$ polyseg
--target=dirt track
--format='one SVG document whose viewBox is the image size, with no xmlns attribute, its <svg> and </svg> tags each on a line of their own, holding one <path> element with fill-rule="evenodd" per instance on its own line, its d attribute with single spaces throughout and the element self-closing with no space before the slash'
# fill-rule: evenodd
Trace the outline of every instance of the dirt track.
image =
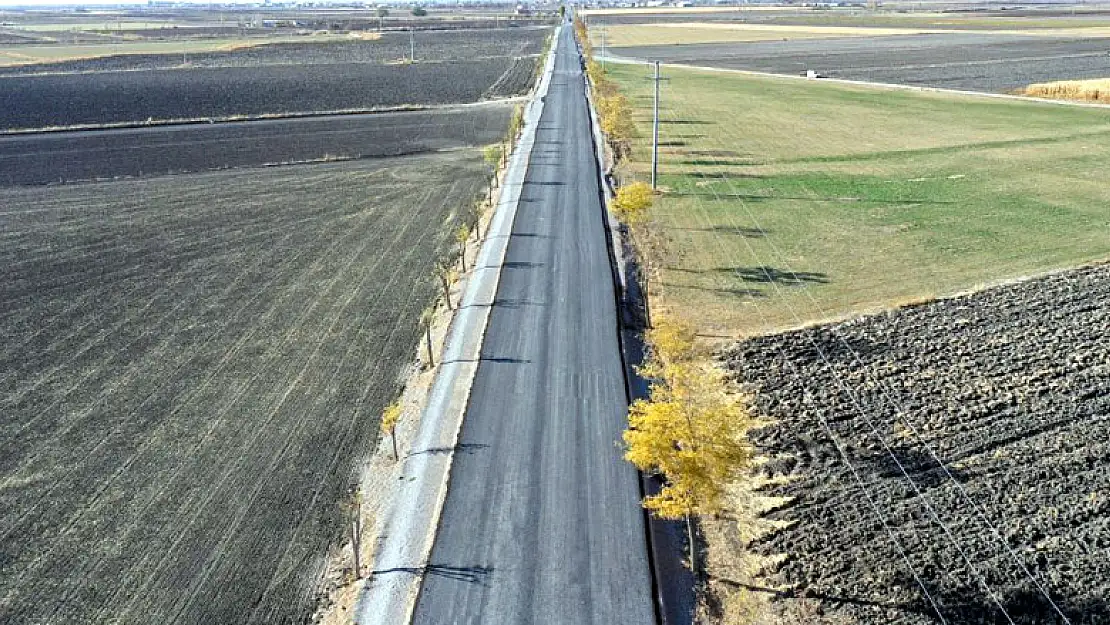
<svg viewBox="0 0 1110 625">
<path fill-rule="evenodd" d="M 795 479 L 775 493 L 796 498 L 793 504 L 770 516 L 797 523 L 765 541 L 760 549 L 767 554 L 792 554 L 774 580 L 796 587 L 799 595 L 817 598 L 825 613 L 865 624 L 917 624 L 941 622 L 911 573 L 918 574 L 949 624 L 1004 623 L 1003 609 L 1018 624 L 1064 623 L 1036 584 L 1040 584 L 1074 625 L 1104 623 L 1110 619 L 1110 471 L 1110 335 L 1110 265 L 1063 274 L 850 322 L 750 340 L 726 355 L 735 376 L 758 392 L 760 410 L 779 421 L 752 436 L 761 451 L 773 458 L 766 472 Z"/>
<path fill-rule="evenodd" d="M 327 550 L 341 539 L 338 507 L 360 459 L 373 448 L 381 408 L 395 395 L 403 368 L 415 355 L 420 312 L 436 294 L 431 265 L 449 248 L 458 211 L 477 194 L 485 169 L 477 149 L 427 156 L 164 177 L 106 183 L 0 189 L 0 263 L 0 327 L 7 340 L 0 349 L 0 595 L 0 622 L 13 625 L 36 623 L 299 623 L 311 614 Z"/>
</svg>

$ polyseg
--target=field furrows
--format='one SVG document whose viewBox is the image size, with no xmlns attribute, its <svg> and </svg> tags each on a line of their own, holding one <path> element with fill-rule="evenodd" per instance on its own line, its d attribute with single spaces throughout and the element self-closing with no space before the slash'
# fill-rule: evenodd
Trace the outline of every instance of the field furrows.
<svg viewBox="0 0 1110 625">
<path fill-rule="evenodd" d="M 725 355 L 734 377 L 757 392 L 759 410 L 776 421 L 751 437 L 770 461 L 763 471 L 792 481 L 772 490 L 794 502 L 769 516 L 794 524 L 762 542 L 763 553 L 790 555 L 773 577 L 819 603 L 825 614 L 859 623 L 933 623 L 941 613 L 947 623 L 1102 623 L 1110 619 L 1110 522 L 1110 479 L 1103 467 L 1110 458 L 1110 345 L 1110 267 L 1102 265 L 830 326 L 820 326 L 746 341 Z"/>
<path fill-rule="evenodd" d="M 408 32 L 385 32 L 380 39 L 370 41 L 285 43 L 266 44 L 224 52 L 207 52 L 182 54 L 124 54 L 106 57 L 0 68 L 0 76 L 45 73 L 69 73 L 171 69 L 181 69 L 183 60 L 191 68 L 258 67 L 277 65 L 324 65 L 350 63 L 388 63 L 408 59 L 412 50 Z M 516 28 L 512 29 L 476 29 L 460 31 L 415 32 L 412 43 L 421 62 L 498 57 L 537 56 L 541 50 L 544 38 L 551 32 L 549 28 Z"/>
<path fill-rule="evenodd" d="M 26 207 L 2 216 L 5 254 L 20 259 L 2 282 L 4 333 L 18 342 L 3 350 L 0 401 L 6 418 L 0 429 L 0 620 L 7 622 L 300 622 L 311 612 L 324 554 L 339 538 L 338 505 L 359 459 L 371 447 L 379 412 L 397 390 L 398 377 L 416 347 L 419 312 L 435 293 L 430 266 L 447 248 L 456 210 L 476 194 L 482 177 L 480 157 L 471 151 L 382 162 L 379 166 L 348 163 L 253 171 L 249 177 L 223 173 L 61 187 L 0 190 L 4 205 Z"/>
<path fill-rule="evenodd" d="M 38 133 L 0 137 L 0 186 L 44 184 L 214 170 L 330 159 L 334 160 L 389 156 L 494 143 L 503 138 L 512 110 L 512 104 L 491 102 L 479 106 L 413 111 L 192 125 L 133 128 L 94 132 Z"/>
<path fill-rule="evenodd" d="M 989 92 L 1004 92 L 1019 89 L 1031 83 L 1065 79 L 1096 78 L 1110 76 L 1110 43 L 1105 39 L 1071 39 L 996 34 L 964 34 L 960 33 L 786 41 L 616 48 L 612 53 L 633 58 L 659 59 L 668 62 L 796 75 L 812 70 L 829 77 L 885 83 L 904 84 Z"/>
<path fill-rule="evenodd" d="M 0 79 L 0 129 L 20 129 L 80 125 L 139 123 L 149 120 L 173 120 L 357 110 L 418 105 L 467 103 L 479 100 L 492 85 L 519 61 L 512 56 L 481 59 L 392 65 L 352 63 L 331 64 L 324 67 L 309 65 L 274 65 L 259 67 L 224 67 L 4 77 Z M 532 74 L 517 77 L 498 88 L 498 96 L 527 92 Z"/>
</svg>

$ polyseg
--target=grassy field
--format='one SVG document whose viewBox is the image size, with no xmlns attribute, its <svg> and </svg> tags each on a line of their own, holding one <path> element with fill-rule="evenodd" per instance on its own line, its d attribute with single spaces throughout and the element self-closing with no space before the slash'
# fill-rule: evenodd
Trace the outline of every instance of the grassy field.
<svg viewBox="0 0 1110 625">
<path fill-rule="evenodd" d="M 1110 110 L 849 86 L 809 81 L 665 68 L 661 112 L 661 184 L 666 192 L 654 210 L 654 221 L 665 236 L 663 266 L 656 283 L 663 305 L 696 320 L 704 332 L 722 336 L 758 334 L 969 289 L 1003 280 L 1110 257 L 1110 189 L 1104 182 L 1110 155 Z M 651 83 L 646 66 L 609 66 L 632 101 L 641 133 L 628 174 L 646 178 L 650 146 Z"/>
<path fill-rule="evenodd" d="M 1042 24 L 1025 26 L 1010 24 L 1008 29 L 997 25 L 979 25 L 970 29 L 971 22 L 942 21 L 877 24 L 865 19 L 856 22 L 845 20 L 841 23 L 817 24 L 789 24 L 714 22 L 667 22 L 651 24 L 631 24 L 609 25 L 604 28 L 607 45 L 615 47 L 715 43 L 736 43 L 766 41 L 852 37 L 878 37 L 904 35 L 956 33 L 1011 34 L 1063 37 L 1084 37 L 1101 38 L 1110 37 L 1110 27 L 1085 25 L 1081 27 L 1070 27 L 1058 22 L 1054 28 Z M 596 29 L 592 33 L 596 45 L 600 42 L 600 31 Z"/>
</svg>

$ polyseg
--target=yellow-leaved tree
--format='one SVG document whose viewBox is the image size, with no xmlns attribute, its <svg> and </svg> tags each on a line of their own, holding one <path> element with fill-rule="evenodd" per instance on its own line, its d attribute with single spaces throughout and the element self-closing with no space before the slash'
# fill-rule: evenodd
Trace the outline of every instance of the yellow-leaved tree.
<svg viewBox="0 0 1110 625">
<path fill-rule="evenodd" d="M 621 94 L 598 97 L 597 106 L 602 130 L 605 134 L 612 149 L 616 160 L 620 160 L 629 154 L 631 150 L 631 140 L 637 136 L 636 128 L 632 115 L 632 110 L 627 98 Z"/>
<path fill-rule="evenodd" d="M 381 426 L 382 430 L 388 432 L 391 439 L 393 456 L 395 462 L 399 459 L 398 449 L 396 437 L 396 430 L 402 411 L 399 402 L 394 402 L 385 408 L 382 415 Z"/>
<path fill-rule="evenodd" d="M 646 335 L 652 356 L 640 373 L 652 380 L 649 399 L 634 401 L 629 412 L 629 426 L 623 436 L 626 446 L 626 458 L 642 471 L 662 474 L 666 480 L 660 492 L 645 498 L 643 505 L 662 519 L 686 519 L 689 538 L 691 567 L 697 569 L 692 516 L 717 514 L 723 509 L 725 489 L 749 464 L 752 453 L 744 435 L 752 421 L 741 399 L 728 393 L 721 374 L 708 363 L 691 327 L 674 318 L 662 317 Z"/>
<path fill-rule="evenodd" d="M 649 210 L 653 203 L 654 195 L 650 185 L 643 182 L 635 182 L 619 188 L 611 204 L 611 208 L 618 218 L 630 225 L 642 224 L 647 218 Z"/>
</svg>

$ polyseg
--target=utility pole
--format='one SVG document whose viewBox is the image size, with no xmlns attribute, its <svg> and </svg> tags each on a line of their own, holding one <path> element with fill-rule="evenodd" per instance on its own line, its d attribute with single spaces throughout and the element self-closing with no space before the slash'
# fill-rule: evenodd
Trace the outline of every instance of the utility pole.
<svg viewBox="0 0 1110 625">
<path fill-rule="evenodd" d="M 601 38 L 601 59 L 603 71 L 606 69 L 606 32 L 603 26 L 600 30 Z"/>
<path fill-rule="evenodd" d="M 410 27 L 410 62 L 415 62 L 415 52 L 414 31 L 413 27 Z"/>
<path fill-rule="evenodd" d="M 652 159 L 651 180 L 651 187 L 654 192 L 657 188 L 658 154 L 659 132 L 659 108 L 660 86 L 660 65 L 659 61 L 654 61 L 654 100 L 653 131 Z"/>
</svg>

